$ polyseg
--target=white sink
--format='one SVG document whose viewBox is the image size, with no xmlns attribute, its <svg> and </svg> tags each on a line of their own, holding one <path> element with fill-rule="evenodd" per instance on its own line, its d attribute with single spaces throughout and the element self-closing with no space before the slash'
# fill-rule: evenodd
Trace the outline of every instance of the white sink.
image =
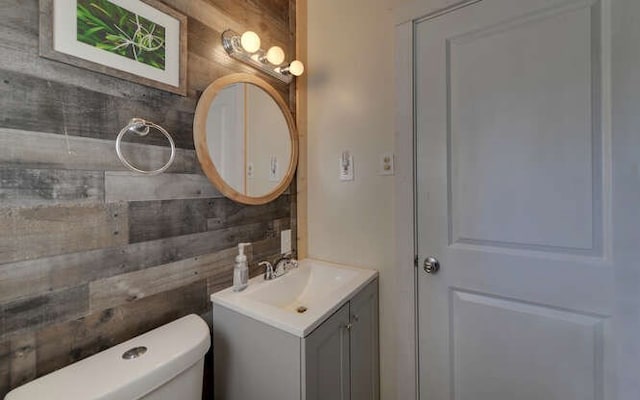
<svg viewBox="0 0 640 400">
<path fill-rule="evenodd" d="M 214 304 L 214 313 L 216 305 L 220 305 L 300 337 L 305 337 L 363 287 L 377 277 L 377 271 L 373 270 L 336 264 L 310 259 L 299 261 L 299 267 L 290 271 L 285 275 L 266 282 L 261 275 L 250 280 L 248 288 L 240 292 L 235 292 L 230 288 L 211 295 L 211 300 Z"/>
</svg>

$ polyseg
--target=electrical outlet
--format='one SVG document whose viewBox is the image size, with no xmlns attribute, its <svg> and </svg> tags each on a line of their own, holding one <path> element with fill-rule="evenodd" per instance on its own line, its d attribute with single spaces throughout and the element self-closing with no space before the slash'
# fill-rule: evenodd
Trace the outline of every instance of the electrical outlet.
<svg viewBox="0 0 640 400">
<path fill-rule="evenodd" d="M 247 164 L 247 171 L 246 169 L 247 177 L 249 178 L 253 178 L 254 174 L 254 164 L 250 162 L 250 163 Z"/>
<path fill-rule="evenodd" d="M 390 152 L 380 153 L 379 160 L 379 166 L 378 175 L 394 175 L 395 171 L 394 155 Z"/>
<path fill-rule="evenodd" d="M 291 231 L 290 229 L 288 230 L 283 230 L 281 233 L 281 254 L 283 254 L 290 253 L 292 250 L 292 246 Z"/>
</svg>

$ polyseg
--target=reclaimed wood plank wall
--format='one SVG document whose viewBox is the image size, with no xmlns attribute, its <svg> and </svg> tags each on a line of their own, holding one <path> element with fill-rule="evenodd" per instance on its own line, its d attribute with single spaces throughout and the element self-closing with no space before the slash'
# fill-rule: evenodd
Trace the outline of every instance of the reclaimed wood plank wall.
<svg viewBox="0 0 640 400">
<path fill-rule="evenodd" d="M 279 231 L 296 227 L 296 184 L 277 200 L 265 206 L 243 206 L 224 199 L 202 174 L 195 156 L 191 130 L 195 106 L 201 93 L 211 81 L 234 71 L 254 73 L 269 81 L 295 109 L 295 87 L 284 85 L 227 57 L 218 39 L 225 28 L 257 31 L 266 45 L 278 44 L 291 56 L 295 48 L 295 0 L 163 0 L 166 4 L 188 16 L 188 97 L 184 97 L 38 57 L 38 0 L 4 0 L 0 1 L 0 246 L 0 399 L 13 388 L 191 312 L 210 318 L 209 294 L 230 285 L 236 243 L 251 241 L 252 273 L 257 273 L 255 262 L 279 254 Z M 116 134 L 133 116 L 151 120 L 170 130 L 179 148 L 175 162 L 167 173 L 154 177 L 138 176 L 126 171 L 116 157 L 114 147 Z M 135 164 L 155 169 L 167 159 L 168 149 L 160 136 L 138 143 L 125 145 L 124 151 Z"/>
</svg>

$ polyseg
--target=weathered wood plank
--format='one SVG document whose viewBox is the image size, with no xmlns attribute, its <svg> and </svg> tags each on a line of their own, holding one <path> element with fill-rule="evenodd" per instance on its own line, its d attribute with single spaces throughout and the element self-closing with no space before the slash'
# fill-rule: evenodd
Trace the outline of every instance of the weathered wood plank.
<svg viewBox="0 0 640 400">
<path fill-rule="evenodd" d="M 92 355 L 166 323 L 191 313 L 200 314 L 207 312 L 209 304 L 204 280 L 170 291 L 147 297 L 138 301 L 96 312 L 79 319 L 43 328 L 37 332 L 37 353 L 38 375 L 45 374 Z"/>
<path fill-rule="evenodd" d="M 190 174 L 164 174 L 149 176 L 125 172 L 116 172 L 106 171 L 105 176 L 105 202 L 127 201 L 131 202 L 161 200 L 206 198 L 223 197 L 220 193 L 204 175 Z"/>
<path fill-rule="evenodd" d="M 20 386 L 36 378 L 36 340 L 34 332 L 25 332 L 13 337 L 10 342 L 11 344 L 10 380 L 9 382 L 12 387 Z"/>
<path fill-rule="evenodd" d="M 260 7 L 259 3 L 249 9 L 236 0 L 217 0 L 213 1 L 199 0 L 167 0 L 166 3 L 189 16 L 189 24 L 195 21 L 206 25 L 219 32 L 229 29 L 241 33 L 247 30 L 257 31 L 264 43 L 269 45 L 285 43 L 292 39 L 288 29 L 288 23 L 285 19 L 289 15 L 283 15 L 276 11 L 272 11 L 269 7 Z M 219 40 L 216 44 L 220 44 Z"/>
<path fill-rule="evenodd" d="M 11 378 L 11 343 L 9 340 L 0 341 L 0 398 L 4 398 L 4 397 L 9 391 L 11 386 L 10 382 Z"/>
<path fill-rule="evenodd" d="M 124 204 L 113 203 L 108 205 L 70 206 L 63 205 L 27 208 L 0 208 L 0 224 L 3 228 L 0 232 L 0 264 L 17 261 L 121 245 L 128 242 L 128 228 L 127 209 Z"/>
<path fill-rule="evenodd" d="M 210 206 L 207 213 L 207 226 L 209 230 L 213 230 L 236 225 L 241 225 L 250 222 L 268 221 L 290 217 L 290 196 L 283 195 L 271 202 L 263 205 L 255 206 L 245 206 L 232 201 L 228 199 L 215 199 L 210 202 Z"/>
<path fill-rule="evenodd" d="M 132 243 L 213 230 L 221 229 L 236 225 L 244 225 L 259 222 L 266 222 L 290 216 L 290 208 L 287 196 L 283 196 L 269 204 L 258 206 L 244 206 L 225 198 L 182 200 L 172 200 L 149 202 L 135 202 L 129 203 L 129 239 Z"/>
<path fill-rule="evenodd" d="M 134 301 L 204 279 L 207 280 L 209 293 L 228 286 L 232 279 L 232 274 L 234 259 L 237 254 L 237 250 L 235 246 L 218 252 L 147 269 L 92 282 L 90 286 L 90 310 L 94 312 L 112 306 Z M 269 239 L 254 243 L 248 250 L 248 259 L 253 268 L 253 272 L 257 272 L 257 262 L 263 260 L 273 261 L 279 253 L 280 247 L 279 239 Z"/>
<path fill-rule="evenodd" d="M 83 285 L 93 281 L 148 268 L 219 251 L 233 247 L 238 242 L 253 242 L 255 246 L 260 246 L 261 241 L 265 240 L 273 229 L 269 224 L 261 225 L 262 230 L 252 226 L 246 227 L 240 226 L 217 231 L 175 237 L 123 246 L 76 253 L 0 265 L 0 304 L 30 297 L 65 288 Z"/>
<path fill-rule="evenodd" d="M 262 31 L 264 31 L 265 37 L 268 32 L 279 31 L 288 32 L 288 23 L 289 19 L 288 6 L 288 1 L 282 0 L 216 0 L 215 5 L 225 13 L 232 16 L 246 27 L 252 27 L 258 34 L 263 35 Z"/>
<path fill-rule="evenodd" d="M 104 173 L 93 171 L 78 171 L 47 169 L 26 169 L 6 167 L 0 167 L 0 203 L 3 207 L 16 206 L 30 206 L 68 202 L 83 204 L 97 204 L 104 201 Z"/>
<path fill-rule="evenodd" d="M 35 353 L 36 349 L 35 336 L 35 332 L 27 332 L 8 337 L 0 341 L 0 398 L 2 398 L 13 388 L 21 385 L 35 378 L 36 372 L 36 358 Z"/>
<path fill-rule="evenodd" d="M 203 199 L 195 200 L 173 200 L 129 203 L 129 237 L 131 243 L 141 242 L 176 236 L 186 235 L 206 231 L 208 209 L 214 200 Z"/>
<path fill-rule="evenodd" d="M 192 126 L 195 107 L 195 100 L 177 95 L 165 94 L 159 96 L 135 98 L 123 97 L 116 97 L 81 87 L 71 86 L 12 71 L 0 70 L 0 126 L 10 128 L 96 138 L 103 139 L 113 139 L 132 117 L 143 117 L 164 127 L 171 135 L 179 148 L 193 149 Z M 135 138 L 142 143 L 149 144 L 168 145 L 166 139 L 160 134 L 151 135 Z"/>
<path fill-rule="evenodd" d="M 33 178 L 28 170 L 43 170 L 62 185 L 79 177 L 74 170 L 95 171 L 126 171 L 115 156 L 114 140 L 120 130 L 133 115 L 146 118 L 166 127 L 181 148 L 169 173 L 200 174 L 193 149 L 191 126 L 198 93 L 214 80 L 226 74 L 243 71 L 258 75 L 272 84 L 294 106 L 296 85 L 284 85 L 228 57 L 220 45 L 219 34 L 228 27 L 240 32 L 249 29 L 259 32 L 265 47 L 277 44 L 287 50 L 287 59 L 293 58 L 295 17 L 291 10 L 292 0 L 163 0 L 166 4 L 189 16 L 189 97 L 185 98 L 120 79 L 38 57 L 38 0 L 8 0 L 0 2 L 0 117 L 0 165 L 21 171 L 22 177 L 11 177 L 10 194 L 33 202 L 30 209 L 15 207 L 19 202 L 0 201 L 0 307 L 27 305 L 35 299 L 46 298 L 104 279 L 156 267 L 230 249 L 234 253 L 237 242 L 255 242 L 250 252 L 252 275 L 260 272 L 254 262 L 259 259 L 272 259 L 279 251 L 279 231 L 295 224 L 295 216 L 281 204 L 263 208 L 207 203 L 208 198 L 202 197 L 204 208 L 192 208 L 190 217 L 183 207 L 164 205 L 139 216 L 140 224 L 148 223 L 154 226 L 134 232 L 142 242 L 128 243 L 128 204 L 96 205 L 97 209 L 86 211 L 91 202 L 79 192 L 67 192 L 65 200 L 86 205 L 52 204 L 55 184 L 48 180 L 45 193 L 33 191 L 21 192 Z M 231 262 L 226 262 L 204 279 L 188 284 L 191 280 L 175 271 L 183 287 L 166 291 L 173 283 L 156 281 L 153 286 L 162 292 L 117 307 L 107 304 L 105 310 L 64 322 L 56 320 L 38 321 L 0 340 L 0 399 L 12 387 L 56 369 L 190 312 L 210 316 L 207 291 L 231 285 Z M 150 135 L 148 142 L 159 146 L 124 144 L 127 158 L 144 169 L 156 169 L 168 158 L 168 149 L 162 136 Z M 175 191 L 161 188 L 145 199 L 156 201 L 179 196 L 177 203 L 200 195 L 192 186 Z M 111 206 L 118 208 L 124 222 L 106 221 Z M 152 187 L 151 181 L 146 181 L 118 200 L 134 201 L 139 186 Z M 204 218 L 193 225 L 202 232 L 191 233 L 184 221 L 194 221 L 195 216 Z M 119 227 L 119 238 L 109 238 L 108 234 L 115 225 Z M 294 190 L 284 203 L 296 203 Z M 4 330 L 5 320 L 0 318 L 0 331 Z M 35 334 L 37 352 L 31 348 Z M 41 201 L 46 207 L 33 207 Z"/>
<path fill-rule="evenodd" d="M 134 272 L 92 282 L 90 286 L 90 310 L 93 312 L 137 300 L 184 286 L 194 282 L 207 279 L 221 270 L 228 271 L 233 265 L 234 259 L 237 254 L 237 249 L 230 248 L 221 251 L 139 271 Z"/>
<path fill-rule="evenodd" d="M 214 253 L 164 265 L 96 281 L 90 283 L 90 306 L 92 311 L 115 305 L 137 300 L 141 298 L 175 288 L 198 280 L 207 279 L 209 293 L 221 288 L 227 287 L 232 278 L 232 274 L 234 259 L 237 254 L 237 247 L 233 247 Z M 247 252 L 248 260 L 252 267 L 252 272 L 256 273 L 258 260 L 273 260 L 280 252 L 280 240 L 272 238 L 253 243 Z"/>
<path fill-rule="evenodd" d="M 13 333 L 27 329 L 31 331 L 40 327 L 58 322 L 65 321 L 82 315 L 87 312 L 89 305 L 89 290 L 88 285 L 72 288 L 39 295 L 31 298 L 23 299 L 0 305 L 0 320 L 2 323 L 0 326 L 0 339 Z"/>
<path fill-rule="evenodd" d="M 106 140 L 28 131 L 0 128 L 0 163 L 28 168 L 45 168 L 108 171 L 127 170 L 117 157 L 115 150 L 115 138 L 117 133 L 113 135 L 112 140 Z M 164 164 L 170 155 L 170 149 L 164 146 L 147 145 L 128 143 L 123 143 L 122 150 L 130 162 L 143 168 L 155 169 Z M 194 150 L 177 149 L 174 162 L 167 172 L 182 173 L 194 173 L 200 171 Z"/>
</svg>

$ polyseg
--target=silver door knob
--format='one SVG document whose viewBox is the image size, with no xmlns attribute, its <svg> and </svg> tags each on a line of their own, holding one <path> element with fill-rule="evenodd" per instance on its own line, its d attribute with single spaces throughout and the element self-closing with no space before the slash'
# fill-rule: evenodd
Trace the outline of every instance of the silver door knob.
<svg viewBox="0 0 640 400">
<path fill-rule="evenodd" d="M 438 260 L 436 258 L 432 257 L 428 257 L 424 260 L 424 264 L 423 267 L 425 272 L 430 274 L 434 274 L 438 272 L 440 268 L 440 264 Z"/>
</svg>

